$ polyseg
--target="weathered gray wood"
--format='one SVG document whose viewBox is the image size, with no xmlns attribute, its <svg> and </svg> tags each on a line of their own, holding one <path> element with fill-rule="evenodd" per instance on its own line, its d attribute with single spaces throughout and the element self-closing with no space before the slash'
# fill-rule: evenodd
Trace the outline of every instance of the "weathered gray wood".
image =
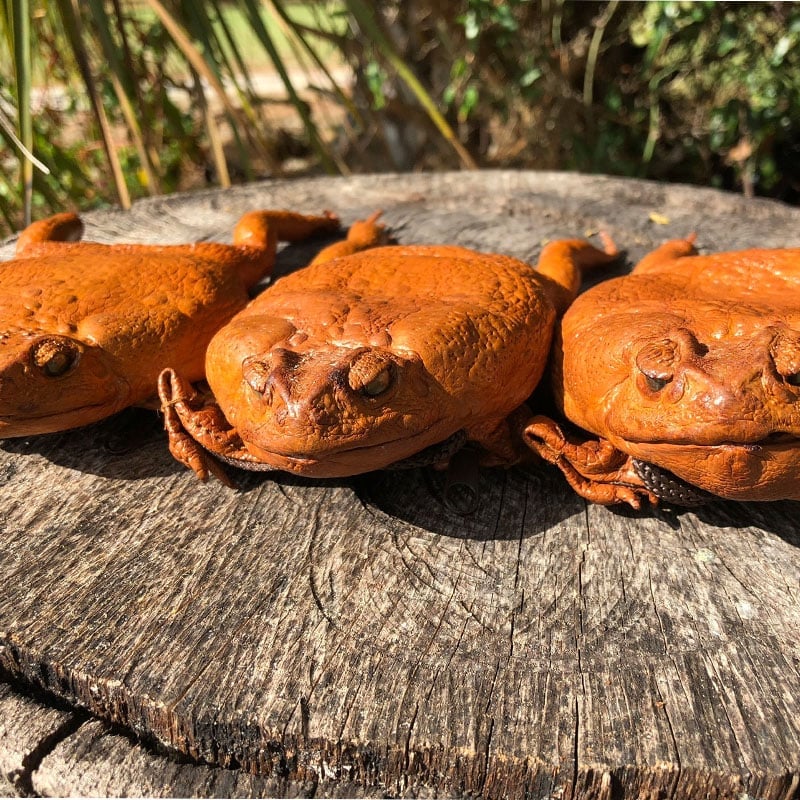
<svg viewBox="0 0 800 800">
<path fill-rule="evenodd" d="M 217 484 L 202 485 L 171 461 L 160 430 L 144 430 L 128 454 L 111 454 L 104 446 L 118 421 L 71 433 L 1 443 L 3 552 L 0 563 L 0 663 L 8 671 L 130 729 L 149 743 L 232 769 L 261 773 L 276 783 L 230 792 L 344 794 L 371 793 L 550 797 L 792 797 L 800 775 L 800 539 L 797 503 L 739 504 L 720 502 L 696 512 L 633 513 L 585 506 L 548 467 L 482 472 L 482 505 L 472 517 L 455 516 L 439 500 L 442 478 L 420 470 L 322 482 L 244 474 L 235 493 Z M 576 175 L 520 173 L 462 173 L 278 182 L 139 204 L 132 212 L 91 215 L 86 236 L 104 240 L 173 241 L 226 236 L 239 214 L 252 207 L 281 205 L 309 212 L 330 207 L 350 221 L 380 206 L 401 242 L 454 242 L 534 260 L 545 240 L 605 228 L 635 259 L 662 240 L 694 230 L 708 249 L 800 245 L 800 210 L 703 190 Z M 41 792 L 161 793 L 179 766 L 165 758 L 160 784 L 145 782 L 154 755 L 128 751 L 128 741 L 86 726 L 44 759 L 35 779 Z M 314 247 L 296 245 L 281 252 L 279 271 L 300 265 Z M 221 779 L 181 775 L 192 794 L 215 793 Z M 125 760 L 125 783 L 101 783 Z M 94 791 L 78 782 L 93 763 Z M 649 220 L 654 210 L 672 220 L 664 227 Z"/>
<path fill-rule="evenodd" d="M 41 759 L 58 740 L 67 736 L 79 726 L 82 715 L 46 706 L 14 690 L 7 684 L 0 683 L 0 796 L 27 796 L 32 791 L 32 774 L 38 767 Z"/>
<path fill-rule="evenodd" d="M 44 760 L 33 776 L 32 787 L 39 796 L 100 796 L 115 797 L 138 796 L 161 797 L 311 797 L 317 786 L 315 781 L 297 782 L 275 777 L 254 776 L 239 770 L 228 770 L 170 760 L 152 753 L 121 733 L 112 731 L 100 721 L 94 721 L 82 726 L 76 734 L 58 744 Z"/>
</svg>

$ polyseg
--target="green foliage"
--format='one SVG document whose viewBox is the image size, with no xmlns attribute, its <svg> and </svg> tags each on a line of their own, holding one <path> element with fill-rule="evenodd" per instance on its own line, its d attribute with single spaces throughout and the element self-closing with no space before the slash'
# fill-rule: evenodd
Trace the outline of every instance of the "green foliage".
<svg viewBox="0 0 800 800">
<path fill-rule="evenodd" d="M 444 89 L 443 99 L 449 108 L 455 109 L 458 121 L 464 123 L 488 102 L 501 113 L 510 100 L 507 96 L 499 101 L 492 98 L 492 82 L 483 82 L 484 65 L 490 69 L 494 63 L 514 81 L 510 86 L 521 99 L 536 102 L 537 92 L 533 87 L 543 73 L 536 60 L 542 56 L 533 51 L 524 54 L 518 46 L 525 34 L 521 29 L 531 5 L 530 0 L 514 0 L 501 4 L 488 0 L 466 0 L 464 12 L 455 19 L 463 30 L 465 52 L 455 59 L 451 73 L 451 84 Z M 512 61 L 504 56 L 509 53 L 515 54 Z"/>
<path fill-rule="evenodd" d="M 390 78 L 387 73 L 378 60 L 373 59 L 366 63 L 364 69 L 364 75 L 368 86 L 372 96 L 372 108 L 377 111 L 384 109 L 387 104 L 387 99 L 384 93 L 384 87 Z"/>
<path fill-rule="evenodd" d="M 328 0 L 321 2 L 238 0 L 2 0 L 0 16 L 0 226 L 19 227 L 29 207 L 36 216 L 70 206 L 86 207 L 186 188 L 193 173 L 209 175 L 220 184 L 282 171 L 281 136 L 255 84 L 255 72 L 267 68 L 280 78 L 292 126 L 306 150 L 308 168 L 332 171 L 510 166 L 546 169 L 573 169 L 706 184 L 800 201 L 800 5 L 787 3 L 675 2 L 565 2 L 561 0 L 426 0 Z M 318 96 L 342 108 L 333 131 L 295 87 L 297 68 L 318 70 L 325 78 Z M 332 64 L 350 66 L 354 85 L 346 90 L 333 76 Z M 32 150 L 51 174 L 35 170 L 22 149 Z"/>
<path fill-rule="evenodd" d="M 0 5 L 0 77 L 0 110 L 0 214 L 8 227 L 20 227 L 33 208 L 39 215 L 70 206 L 90 207 L 100 202 L 117 202 L 124 206 L 140 195 L 174 191 L 187 184 L 187 173 L 207 173 L 228 186 L 231 151 L 238 164 L 238 173 L 246 178 L 280 169 L 269 111 L 253 87 L 251 66 L 268 64 L 283 81 L 287 104 L 292 108 L 318 163 L 331 172 L 337 169 L 306 101 L 295 91 L 287 66 L 295 49 L 319 61 L 319 54 L 281 0 L 272 0 L 271 16 L 254 0 L 225 5 L 209 0 L 99 0 L 5 0 Z M 298 15 L 307 23 L 318 19 L 320 32 L 327 35 L 337 27 L 324 16 L 328 4 L 320 3 Z M 39 171 L 33 180 L 34 196 L 26 196 L 22 188 L 31 184 L 32 165 L 17 140 L 49 167 L 49 176 Z M 345 96 L 328 72 L 332 93 Z M 318 51 L 331 53 L 331 44 L 324 40 Z M 256 45 L 260 56 L 250 59 Z"/>
<path fill-rule="evenodd" d="M 709 184 L 778 196 L 791 201 L 800 200 L 800 8 L 797 4 L 704 2 L 566 3 L 561 0 L 447 0 L 410 7 L 399 0 L 383 0 L 376 4 L 382 18 L 405 48 L 402 54 L 458 127 L 459 135 L 482 165 L 574 169 Z M 402 96 L 389 82 L 381 82 L 383 94 Z M 415 140 L 407 129 L 402 138 Z"/>
<path fill-rule="evenodd" d="M 631 40 L 644 51 L 642 67 L 650 77 L 648 87 L 650 107 L 659 111 L 650 115 L 658 124 L 658 129 L 650 131 L 649 141 L 654 145 L 644 152 L 644 162 L 648 165 L 657 150 L 668 150 L 679 136 L 690 160 L 706 163 L 724 161 L 747 191 L 773 192 L 784 181 L 792 180 L 777 167 L 783 148 L 794 149 L 795 167 L 800 159 L 800 121 L 796 112 L 800 105 L 800 10 L 797 6 L 745 5 L 670 2 L 647 4 L 631 22 Z M 709 175 L 712 182 L 724 184 L 724 174 Z"/>
</svg>

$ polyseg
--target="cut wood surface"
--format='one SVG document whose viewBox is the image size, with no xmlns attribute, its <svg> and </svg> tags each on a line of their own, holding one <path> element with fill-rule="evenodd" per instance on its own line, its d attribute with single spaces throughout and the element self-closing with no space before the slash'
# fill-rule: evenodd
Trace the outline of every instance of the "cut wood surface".
<svg viewBox="0 0 800 800">
<path fill-rule="evenodd" d="M 14 692 L 8 684 L 0 684 L 0 796 L 26 796 L 32 792 L 31 778 L 43 757 L 57 741 L 77 729 L 80 722 L 80 715 L 67 710 L 41 705 Z"/>
<path fill-rule="evenodd" d="M 44 704 L 9 693 L 0 723 L 0 764 L 6 772 L 39 731 L 42 743 L 26 786 L 39 794 L 330 796 L 465 796 L 550 798 L 792 798 L 800 782 L 800 503 L 712 503 L 698 510 L 631 511 L 587 505 L 547 466 L 481 471 L 479 509 L 462 517 L 441 503 L 442 477 L 422 469 L 327 481 L 238 472 L 236 490 L 198 480 L 170 458 L 158 418 L 136 410 L 88 429 L 0 443 L 3 548 L 0 557 L 0 665 L 6 678 L 43 692 Z M 634 261 L 663 241 L 696 231 L 703 251 L 800 245 L 800 210 L 702 189 L 570 174 L 491 172 L 308 179 L 141 202 L 131 211 L 88 214 L 86 238 L 104 241 L 174 242 L 227 238 L 240 214 L 255 207 L 284 207 L 308 213 L 334 209 L 347 224 L 381 207 L 396 238 L 403 243 L 453 243 L 535 261 L 546 240 L 606 230 Z M 321 245 L 309 242 L 281 250 L 277 274 L 301 266 Z M 53 737 L 68 711 L 47 708 L 57 697 L 80 709 L 79 724 Z"/>
</svg>

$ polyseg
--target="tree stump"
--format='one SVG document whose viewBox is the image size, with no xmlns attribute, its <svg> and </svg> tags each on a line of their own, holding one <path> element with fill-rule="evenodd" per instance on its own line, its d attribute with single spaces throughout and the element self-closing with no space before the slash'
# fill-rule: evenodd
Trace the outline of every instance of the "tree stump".
<svg viewBox="0 0 800 800">
<path fill-rule="evenodd" d="M 698 510 L 629 511 L 586 505 L 548 465 L 480 472 L 480 507 L 463 517 L 442 503 L 442 476 L 421 469 L 324 482 L 255 473 L 236 474 L 237 490 L 199 481 L 170 458 L 159 419 L 153 412 L 131 411 L 104 423 L 67 433 L 0 442 L 3 547 L 0 559 L 0 666 L 13 687 L 0 695 L 3 721 L 39 719 L 35 758 L 8 757 L 25 737 L 0 729 L 0 762 L 30 773 L 12 785 L 46 794 L 330 796 L 449 796 L 595 798 L 791 798 L 800 783 L 800 535 L 797 503 L 712 503 Z M 399 242 L 452 243 L 535 261 L 546 240 L 606 230 L 629 254 L 627 268 L 660 242 L 696 231 L 702 250 L 800 245 L 800 210 L 702 189 L 575 174 L 477 172 L 305 179 L 140 202 L 128 213 L 109 211 L 86 215 L 86 239 L 164 243 L 229 238 L 236 218 L 253 207 L 284 207 L 311 213 L 330 207 L 348 224 L 380 207 Z M 277 274 L 302 266 L 320 243 L 303 243 L 280 251 Z"/>
</svg>

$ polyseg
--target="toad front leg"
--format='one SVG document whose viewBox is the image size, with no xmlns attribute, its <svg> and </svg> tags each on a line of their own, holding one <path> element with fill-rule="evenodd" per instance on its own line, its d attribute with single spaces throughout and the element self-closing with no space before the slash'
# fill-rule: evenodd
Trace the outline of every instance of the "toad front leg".
<svg viewBox="0 0 800 800">
<path fill-rule="evenodd" d="M 626 503 L 637 510 L 641 508 L 642 500 L 647 500 L 654 506 L 658 504 L 658 497 L 648 490 L 632 466 L 630 457 L 615 448 L 606 439 L 588 440 L 580 442 L 570 441 L 555 422 L 543 416 L 535 416 L 524 429 L 523 436 L 528 445 L 544 459 L 561 469 L 572 488 L 582 497 L 591 502 L 606 505 Z"/>
<path fill-rule="evenodd" d="M 602 250 L 583 240 L 558 240 L 550 243 L 542 250 L 536 270 L 554 282 L 544 287 L 560 317 L 575 299 L 580 288 L 582 271 L 611 263 L 619 259 L 620 254 L 610 236 L 601 231 L 600 237 L 603 244 Z"/>
<path fill-rule="evenodd" d="M 193 470 L 199 479 L 205 481 L 211 473 L 227 486 L 233 486 L 224 470 L 210 454 L 214 454 L 223 460 L 254 461 L 253 456 L 247 451 L 238 434 L 227 421 L 219 407 L 212 401 L 208 401 L 188 382 L 171 369 L 165 369 L 159 376 L 158 391 L 169 441 L 169 449 L 176 460 Z"/>
<path fill-rule="evenodd" d="M 523 431 L 530 418 L 531 413 L 527 405 L 523 404 L 504 419 L 487 421 L 467 429 L 468 438 L 480 446 L 483 452 L 480 460 L 481 466 L 494 467 L 510 467 L 532 459 L 532 454 L 523 444 Z"/>
</svg>

